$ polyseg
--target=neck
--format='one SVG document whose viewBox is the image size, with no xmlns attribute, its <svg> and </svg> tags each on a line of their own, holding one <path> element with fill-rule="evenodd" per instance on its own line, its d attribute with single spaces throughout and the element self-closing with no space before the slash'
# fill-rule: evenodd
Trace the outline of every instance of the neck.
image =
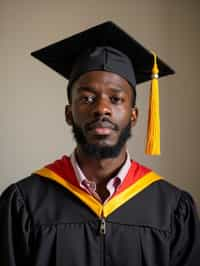
<svg viewBox="0 0 200 266">
<path fill-rule="evenodd" d="M 80 148 L 81 147 L 77 147 L 76 152 L 76 157 L 81 169 L 86 177 L 90 180 L 95 182 L 98 185 L 102 184 L 102 185 L 107 183 L 119 170 L 121 166 L 122 166 L 126 159 L 126 146 L 124 146 L 118 156 L 114 158 L 99 159 L 93 158 L 84 153 Z"/>
</svg>

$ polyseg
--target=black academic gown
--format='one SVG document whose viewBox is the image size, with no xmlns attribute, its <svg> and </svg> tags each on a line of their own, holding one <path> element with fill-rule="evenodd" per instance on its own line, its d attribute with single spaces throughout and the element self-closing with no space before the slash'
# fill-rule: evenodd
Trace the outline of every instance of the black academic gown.
<svg viewBox="0 0 200 266">
<path fill-rule="evenodd" d="M 105 218 L 99 218 L 85 203 L 63 186 L 49 179 L 33 174 L 32 176 L 10 186 L 2 195 L 0 201 L 0 266 L 200 266 L 200 225 L 192 198 L 189 194 L 178 189 L 164 180 L 159 180 L 153 183 L 112 212 Z"/>
</svg>

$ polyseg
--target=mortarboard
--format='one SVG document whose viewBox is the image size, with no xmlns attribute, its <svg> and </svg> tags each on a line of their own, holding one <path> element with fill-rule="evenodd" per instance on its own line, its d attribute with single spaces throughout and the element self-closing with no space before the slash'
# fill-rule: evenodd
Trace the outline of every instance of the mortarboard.
<svg viewBox="0 0 200 266">
<path fill-rule="evenodd" d="M 175 71 L 153 53 L 147 49 L 113 22 L 108 21 L 76 34 L 70 37 L 55 43 L 36 51 L 32 52 L 31 55 L 38 59 L 55 71 L 60 74 L 69 81 L 68 88 L 68 97 L 70 97 L 71 84 L 82 74 L 94 70 L 101 70 L 113 72 L 123 77 L 135 88 L 137 83 L 139 84 L 152 79 L 150 98 L 149 114 L 146 149 L 146 153 L 154 155 L 160 154 L 160 129 L 159 106 L 158 73 L 160 77 L 176 73 Z"/>
</svg>

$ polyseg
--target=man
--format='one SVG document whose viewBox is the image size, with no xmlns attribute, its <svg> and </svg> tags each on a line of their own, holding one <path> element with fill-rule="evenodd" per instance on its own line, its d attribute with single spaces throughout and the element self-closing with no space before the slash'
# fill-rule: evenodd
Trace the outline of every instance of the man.
<svg viewBox="0 0 200 266">
<path fill-rule="evenodd" d="M 3 194 L 0 201 L 0 266 L 17 266 L 28 265 L 38 266 L 113 265 L 184 266 L 192 266 L 199 265 L 200 253 L 200 225 L 192 198 L 188 193 L 181 190 L 172 185 L 151 170 L 130 159 L 126 144 L 131 134 L 131 129 L 137 121 L 138 111 L 135 105 L 136 101 L 135 85 L 151 78 L 150 69 L 153 63 L 153 55 L 110 21 L 55 44 L 40 50 L 32 54 L 58 72 L 69 79 L 68 90 L 69 105 L 66 106 L 66 122 L 72 127 L 77 146 L 70 158 L 66 156 L 42 168 L 26 178 L 10 186 Z M 157 58 L 161 76 L 174 73 L 171 69 Z"/>
</svg>

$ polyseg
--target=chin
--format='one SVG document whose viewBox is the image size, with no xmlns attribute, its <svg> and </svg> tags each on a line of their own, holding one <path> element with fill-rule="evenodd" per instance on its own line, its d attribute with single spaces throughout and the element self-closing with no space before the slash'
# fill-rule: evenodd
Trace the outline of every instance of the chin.
<svg viewBox="0 0 200 266">
<path fill-rule="evenodd" d="M 88 144 L 95 145 L 101 147 L 111 147 L 116 145 L 118 141 L 118 139 L 114 139 L 112 138 L 111 140 L 110 136 L 96 136 L 91 139 L 88 139 L 87 142 Z"/>
<path fill-rule="evenodd" d="M 106 135 L 99 135 L 86 132 L 85 132 L 80 128 L 75 125 L 73 125 L 73 131 L 74 137 L 78 145 L 84 153 L 92 158 L 100 159 L 111 158 L 117 157 L 125 146 L 128 139 L 131 135 L 131 123 L 129 123 L 124 129 L 120 131 L 114 132 L 112 134 Z"/>
<path fill-rule="evenodd" d="M 114 142 L 102 141 L 98 141 L 96 142 L 87 142 L 89 143 L 87 144 L 92 146 L 93 145 L 97 147 L 98 149 L 98 147 L 101 148 L 111 148 L 115 146 L 116 144 L 116 142 L 112 143 Z"/>
</svg>

